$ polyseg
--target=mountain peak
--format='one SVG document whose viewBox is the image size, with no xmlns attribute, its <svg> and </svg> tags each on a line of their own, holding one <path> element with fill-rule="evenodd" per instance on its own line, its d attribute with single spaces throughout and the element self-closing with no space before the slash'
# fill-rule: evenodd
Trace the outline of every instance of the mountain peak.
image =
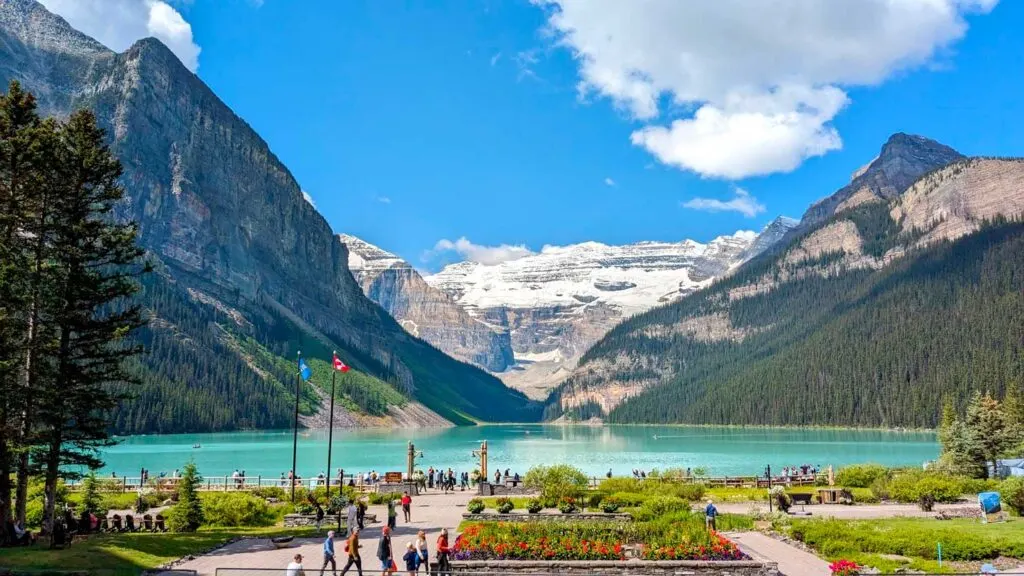
<svg viewBox="0 0 1024 576">
<path fill-rule="evenodd" d="M 383 270 L 394 267 L 412 268 L 409 264 L 396 255 L 357 237 L 346 234 L 337 234 L 337 238 L 349 249 L 349 268 L 354 273 L 364 272 L 371 273 L 378 273 Z"/>
<path fill-rule="evenodd" d="M 837 212 L 851 206 L 851 202 L 861 203 L 876 198 L 888 201 L 899 196 L 923 175 L 965 157 L 952 148 L 926 137 L 899 132 L 890 136 L 881 148 L 878 156 L 867 165 L 858 170 L 849 184 L 831 195 L 813 204 L 806 212 L 801 222 L 803 226 L 812 226 L 827 219 Z"/>
<path fill-rule="evenodd" d="M 49 11 L 41 4 L 34 0 L 0 0 L 0 31 L 11 34 L 27 46 L 52 53 L 79 55 L 90 55 L 98 53 L 108 53 L 113 52 L 97 41 L 73 28 L 68 22 L 58 15 Z"/>
</svg>

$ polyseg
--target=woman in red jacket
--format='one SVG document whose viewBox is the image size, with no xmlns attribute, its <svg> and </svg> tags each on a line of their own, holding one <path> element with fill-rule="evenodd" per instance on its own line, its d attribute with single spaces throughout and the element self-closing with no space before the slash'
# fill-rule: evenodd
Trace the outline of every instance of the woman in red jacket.
<svg viewBox="0 0 1024 576">
<path fill-rule="evenodd" d="M 436 546 L 438 561 L 438 576 L 448 576 L 451 574 L 450 569 L 450 564 L 449 560 L 450 550 L 448 539 L 448 533 L 447 529 L 442 529 Z"/>
</svg>

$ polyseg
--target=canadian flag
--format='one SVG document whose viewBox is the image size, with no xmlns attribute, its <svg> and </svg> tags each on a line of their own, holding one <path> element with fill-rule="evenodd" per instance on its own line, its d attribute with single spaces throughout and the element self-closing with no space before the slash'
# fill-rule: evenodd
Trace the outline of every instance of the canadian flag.
<svg viewBox="0 0 1024 576">
<path fill-rule="evenodd" d="M 344 373 L 349 371 L 350 367 L 341 361 L 334 352 L 333 359 L 333 365 L 334 369 L 340 371 Z"/>
</svg>

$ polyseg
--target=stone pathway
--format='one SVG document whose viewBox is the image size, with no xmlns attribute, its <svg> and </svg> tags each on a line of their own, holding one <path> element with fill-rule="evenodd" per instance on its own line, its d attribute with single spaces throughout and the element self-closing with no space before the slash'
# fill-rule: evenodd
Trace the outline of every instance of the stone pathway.
<svg viewBox="0 0 1024 576">
<path fill-rule="evenodd" d="M 303 564 L 307 575 L 318 574 L 323 560 L 322 550 L 323 538 L 297 538 L 290 547 L 278 549 L 266 538 L 240 540 L 208 554 L 175 566 L 175 570 L 193 570 L 200 576 L 216 576 L 218 568 L 231 570 L 221 570 L 220 576 L 278 576 L 297 553 L 304 555 Z M 400 508 L 397 526 L 392 539 L 393 550 L 399 565 L 407 542 L 415 541 L 417 530 L 425 530 L 431 558 L 435 552 L 435 543 L 442 527 L 448 529 L 454 544 L 455 530 L 461 521 L 466 503 L 475 494 L 467 491 L 450 494 L 431 493 L 413 498 L 412 523 L 404 524 Z M 386 520 L 386 508 L 382 506 L 370 506 L 367 513 L 374 514 L 381 521 L 366 526 L 360 537 L 363 574 L 379 574 L 381 566 L 377 558 L 377 543 Z M 348 557 L 344 552 L 344 537 L 338 536 L 334 542 L 339 573 Z M 160 576 L 171 576 L 174 572 L 166 571 Z M 355 574 L 354 567 L 349 573 Z"/>
<path fill-rule="evenodd" d="M 726 535 L 738 544 L 742 550 L 756 560 L 776 562 L 781 573 L 787 576 L 827 576 L 831 574 L 828 563 L 814 555 L 758 532 L 744 532 L 740 533 L 730 533 Z"/>
</svg>

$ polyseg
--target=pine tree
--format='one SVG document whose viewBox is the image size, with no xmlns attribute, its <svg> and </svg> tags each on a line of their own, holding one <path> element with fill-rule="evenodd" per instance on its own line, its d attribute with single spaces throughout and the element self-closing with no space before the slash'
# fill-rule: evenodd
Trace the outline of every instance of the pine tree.
<svg viewBox="0 0 1024 576">
<path fill-rule="evenodd" d="M 990 468 L 1003 453 L 1014 444 L 1015 437 L 1007 417 L 998 401 L 987 393 L 983 395 L 976 393 L 968 406 L 964 421 L 965 445 L 965 456 L 983 470 L 982 477 L 988 477 Z"/>
<path fill-rule="evenodd" d="M 111 212 L 124 193 L 118 184 L 122 167 L 103 142 L 104 135 L 91 112 L 82 111 L 74 113 L 60 131 L 60 150 L 48 172 L 61 186 L 58 194 L 53 195 L 55 218 L 53 236 L 52 291 L 40 296 L 51 315 L 46 323 L 46 337 L 56 343 L 56 354 L 46 356 L 53 363 L 54 375 L 40 384 L 35 401 L 40 432 L 41 457 L 44 479 L 44 530 L 50 531 L 54 520 L 57 482 L 63 466 L 99 467 L 94 448 L 110 444 L 108 415 L 121 398 L 110 391 L 112 385 L 133 382 L 123 362 L 140 350 L 125 338 L 143 323 L 139 306 L 125 302 L 137 291 L 137 277 L 144 273 L 134 225 L 115 222 Z"/>
<path fill-rule="evenodd" d="M 39 180 L 39 122 L 34 96 L 23 91 L 17 82 L 11 82 L 7 94 L 0 94 L 0 519 L 6 524 L 12 513 L 10 473 L 16 463 L 19 469 L 27 469 L 29 444 L 26 440 L 25 412 L 27 373 L 25 368 L 27 306 L 29 299 L 29 246 L 32 242 L 29 223 L 37 221 L 32 213 Z M 27 481 L 19 484 L 18 519 L 24 521 Z"/>
<path fill-rule="evenodd" d="M 98 491 L 98 482 L 96 473 L 93 469 L 85 478 L 83 482 L 83 494 L 81 502 L 82 512 L 89 513 L 95 513 L 99 511 L 101 500 Z"/>
<path fill-rule="evenodd" d="M 189 461 L 183 468 L 181 477 L 178 483 L 178 502 L 171 511 L 168 519 L 169 527 L 173 532 L 194 532 L 200 527 L 204 520 L 204 515 L 201 501 L 198 494 L 197 489 L 202 480 L 193 461 Z"/>
</svg>

